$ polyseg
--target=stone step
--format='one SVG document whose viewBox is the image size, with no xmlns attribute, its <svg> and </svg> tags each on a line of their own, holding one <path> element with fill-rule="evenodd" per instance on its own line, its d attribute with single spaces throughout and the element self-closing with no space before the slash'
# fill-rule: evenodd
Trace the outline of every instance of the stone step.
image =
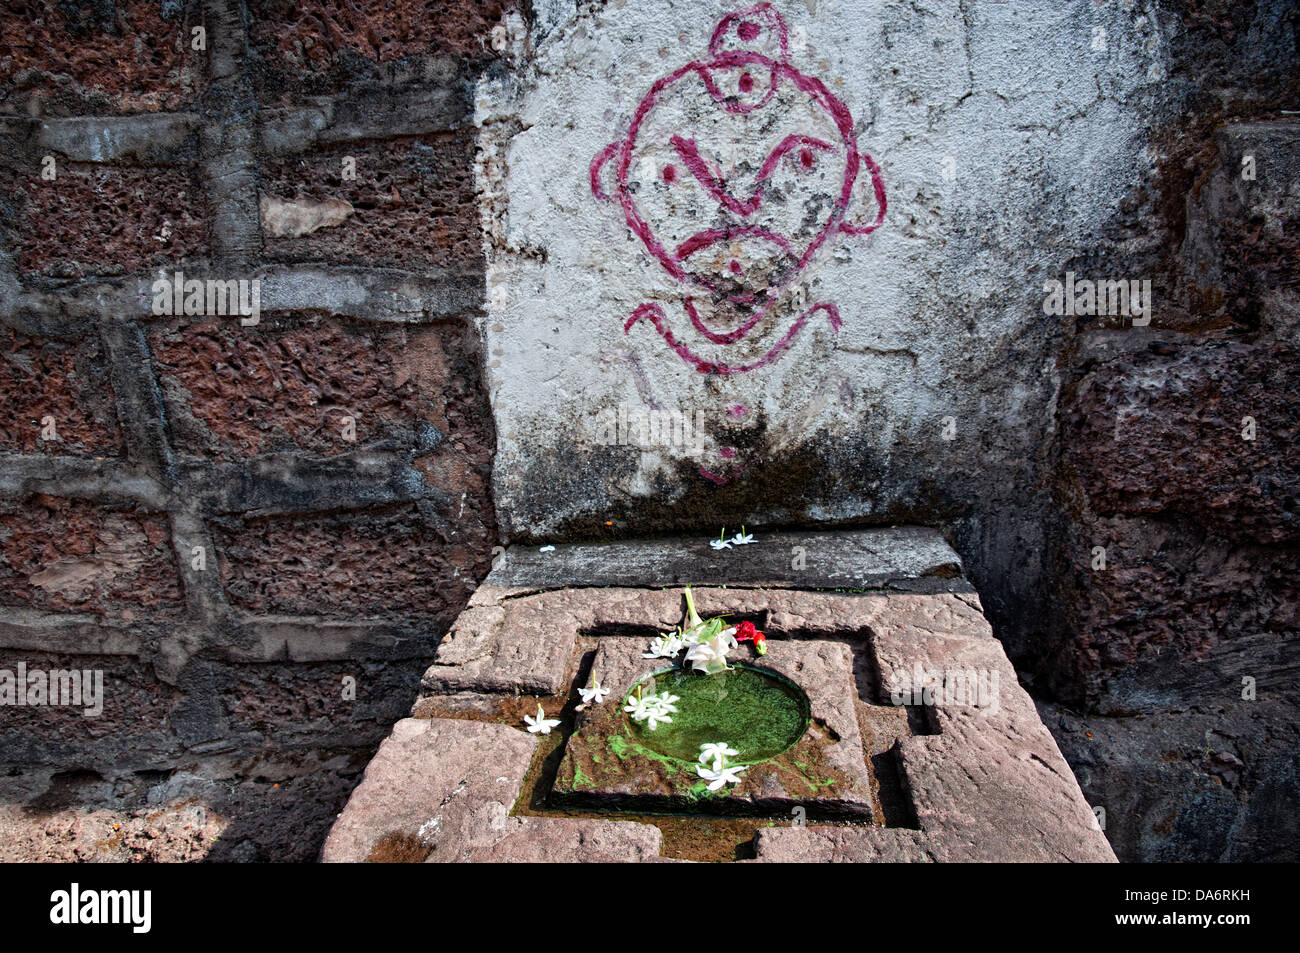
<svg viewBox="0 0 1300 953">
<path fill-rule="evenodd" d="M 504 588 L 547 588 L 593 586 L 743 585 L 809 589 L 878 588 L 905 584 L 911 589 L 931 583 L 942 589 L 945 581 L 963 576 L 962 560 L 936 529 L 914 526 L 851 530 L 780 532 L 753 534 L 757 542 L 714 549 L 712 540 L 701 538 L 636 539 L 604 543 L 556 544 L 552 546 L 512 546 L 499 558 L 484 584 Z"/>
</svg>

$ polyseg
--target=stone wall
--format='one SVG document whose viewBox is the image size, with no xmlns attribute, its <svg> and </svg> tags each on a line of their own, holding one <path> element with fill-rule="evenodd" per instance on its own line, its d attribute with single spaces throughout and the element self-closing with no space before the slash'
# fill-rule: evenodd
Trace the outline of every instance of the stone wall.
<svg viewBox="0 0 1300 953">
<path fill-rule="evenodd" d="M 302 2 L 9 3 L 0 30 L 0 669 L 102 669 L 105 711 L 95 719 L 65 708 L 4 707 L 0 761 L 5 857 L 311 859 L 375 745 L 408 709 L 433 648 L 486 571 L 498 535 L 488 490 L 494 434 L 481 381 L 481 344 L 473 319 L 484 295 L 484 265 L 474 187 L 472 92 L 477 77 L 499 60 L 491 38 L 509 4 Z M 261 316 L 156 314 L 154 281 L 179 271 L 188 279 L 259 280 Z"/>
</svg>

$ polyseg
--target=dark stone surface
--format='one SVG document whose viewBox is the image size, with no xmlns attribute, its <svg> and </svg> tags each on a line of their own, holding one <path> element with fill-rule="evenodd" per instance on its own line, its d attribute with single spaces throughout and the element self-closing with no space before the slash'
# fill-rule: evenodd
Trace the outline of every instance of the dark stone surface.
<svg viewBox="0 0 1300 953">
<path fill-rule="evenodd" d="M 1194 862 L 1284 862 L 1294 858 L 1300 838 L 1294 806 L 1300 733 L 1295 725 L 1295 695 L 1265 688 L 1253 702 L 1241 699 L 1239 683 L 1235 693 L 1226 690 L 1194 707 L 1183 709 L 1158 709 L 1125 717 L 1081 714 L 1059 705 L 1039 704 L 1040 712 L 1070 763 L 1091 806 L 1104 809 L 1106 836 L 1121 861 Z"/>
<path fill-rule="evenodd" d="M 1293 782 L 1300 664 L 1300 521 L 1300 415 L 1297 411 L 1296 288 L 1296 175 L 1300 168 L 1300 124 L 1288 121 L 1233 123 L 1205 137 L 1202 165 L 1184 195 L 1171 306 L 1183 311 L 1163 329 L 1088 333 L 1076 352 L 1077 377 L 1061 407 L 1061 458 L 1054 478 L 1056 502 L 1065 519 L 1054 541 L 1055 625 L 1020 655 L 1053 703 L 1046 718 L 1091 802 L 1107 809 L 1107 833 L 1122 860 L 1283 860 L 1300 855 L 1300 845 L 1286 791 Z M 1241 178 L 1246 154 L 1255 158 L 1255 180 Z M 1096 565 L 1095 547 L 1105 547 L 1105 569 Z"/>
<path fill-rule="evenodd" d="M 885 588 L 895 584 L 911 588 L 964 586 L 960 560 L 938 531 L 917 526 L 855 531 L 790 532 L 755 532 L 753 542 L 716 551 L 707 538 L 619 540 L 601 544 L 555 544 L 553 550 L 543 551 L 541 546 L 512 545 L 496 562 L 486 584 L 504 587 L 543 588 L 561 586 L 585 586 L 754 585 L 803 588 L 852 589 Z"/>
</svg>

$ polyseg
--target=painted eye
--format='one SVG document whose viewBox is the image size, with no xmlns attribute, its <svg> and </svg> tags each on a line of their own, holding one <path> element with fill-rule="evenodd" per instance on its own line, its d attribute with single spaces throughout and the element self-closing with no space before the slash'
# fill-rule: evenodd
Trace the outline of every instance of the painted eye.
<svg viewBox="0 0 1300 953">
<path fill-rule="evenodd" d="M 745 93 L 751 92 L 754 86 L 754 80 L 751 74 L 747 72 L 739 76 L 738 85 L 740 92 Z"/>
<path fill-rule="evenodd" d="M 671 164 L 666 164 L 662 171 L 662 178 L 665 183 L 671 184 L 677 180 L 677 171 L 675 166 Z"/>
<path fill-rule="evenodd" d="M 810 172 L 815 168 L 817 161 L 815 154 L 811 149 L 807 148 L 799 149 L 797 160 L 799 167 L 806 172 Z"/>
</svg>

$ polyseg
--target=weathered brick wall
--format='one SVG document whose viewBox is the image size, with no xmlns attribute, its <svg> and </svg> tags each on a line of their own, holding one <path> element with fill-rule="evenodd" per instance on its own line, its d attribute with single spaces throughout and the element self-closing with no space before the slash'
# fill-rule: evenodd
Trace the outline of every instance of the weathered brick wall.
<svg viewBox="0 0 1300 953">
<path fill-rule="evenodd" d="M 481 347 L 473 320 L 483 296 L 484 265 L 474 193 L 473 80 L 496 60 L 490 34 L 510 4 L 447 2 L 119 2 L 77 6 L 36 0 L 0 12 L 0 669 L 102 669 L 106 686 L 102 717 L 54 707 L 0 708 L 0 820 L 14 857 L 118 856 L 310 859 L 375 743 L 409 707 L 422 664 L 486 570 L 498 532 L 488 489 L 494 433 L 480 377 Z M 152 282 L 178 270 L 187 278 L 260 280 L 261 322 L 245 327 L 237 315 L 155 315 Z M 265 201 L 288 202 L 291 218 L 321 203 L 348 211 L 326 226 L 287 232 Z M 191 798 L 208 814 L 184 825 L 165 810 Z M 24 807 L 37 819 L 36 833 L 6 822 Z M 82 804 L 102 809 L 75 821 L 53 811 Z"/>
</svg>

